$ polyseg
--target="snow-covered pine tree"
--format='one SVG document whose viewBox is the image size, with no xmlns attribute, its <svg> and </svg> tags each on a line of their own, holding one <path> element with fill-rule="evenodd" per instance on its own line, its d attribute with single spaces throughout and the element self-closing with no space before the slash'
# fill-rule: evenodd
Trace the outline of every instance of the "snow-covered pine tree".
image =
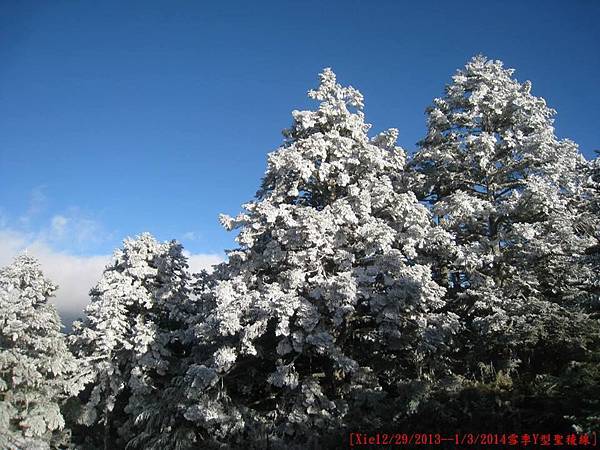
<svg viewBox="0 0 600 450">
<path fill-rule="evenodd" d="M 547 239 L 551 230 L 541 228 L 563 228 L 569 224 L 557 224 L 552 221 L 568 220 L 567 198 L 579 188 L 577 169 L 583 166 L 583 158 L 572 141 L 556 139 L 552 124 L 555 111 L 547 107 L 544 100 L 531 94 L 531 82 L 521 84 L 512 78 L 513 69 L 504 69 L 501 61 L 492 61 L 478 55 L 455 75 L 443 98 L 438 98 L 428 110 L 428 132 L 412 162 L 422 177 L 422 198 L 434 206 L 434 214 L 443 227 L 453 231 L 467 255 L 460 268 L 453 267 L 447 282 L 456 289 L 468 285 L 507 287 L 509 277 L 515 290 L 537 291 L 540 287 L 535 277 L 520 271 L 518 265 L 539 262 L 546 256 L 570 252 L 575 243 L 569 238 L 562 248 L 560 242 L 528 244 L 542 234 Z"/>
<path fill-rule="evenodd" d="M 404 186 L 405 152 L 395 144 L 397 131 L 392 129 L 370 139 L 367 134 L 370 126 L 364 122 L 363 97 L 355 88 L 339 86 L 333 72 L 327 68 L 321 73 L 319 89 L 309 92 L 309 97 L 321 102 L 317 111 L 293 111 L 293 126 L 284 132 L 285 144 L 269 155 L 267 171 L 255 200 L 243 206 L 246 211 L 235 218 L 220 217 L 226 229 L 240 228 L 238 249 L 228 253 L 229 261 L 216 269 L 216 284 L 206 299 L 213 309 L 195 328 L 202 353 L 188 370 L 185 386 L 190 403 L 184 417 L 197 425 L 200 438 L 227 443 L 254 441 L 255 445 L 292 446 L 323 445 L 327 431 L 355 422 L 373 426 L 406 409 L 403 386 L 408 379 L 427 380 L 442 363 L 442 355 L 457 325 L 454 314 L 436 312 L 444 306 L 444 290 L 433 281 L 427 252 L 450 252 L 450 235 L 432 225 L 430 214 Z"/>
<path fill-rule="evenodd" d="M 197 342 L 196 327 L 207 317 L 214 306 L 213 297 L 211 293 L 215 283 L 210 273 L 204 271 L 194 274 L 187 293 L 187 300 L 183 305 L 177 327 L 172 333 L 173 348 L 168 373 L 164 378 L 160 389 L 156 390 L 145 411 L 136 417 L 136 434 L 127 444 L 127 449 L 160 450 L 176 449 L 180 450 L 197 448 L 197 428 L 194 423 L 186 420 L 184 415 L 189 403 L 187 392 L 190 386 L 189 378 L 186 374 L 188 369 L 198 361 L 206 358 L 206 347 L 203 342 Z"/>
<path fill-rule="evenodd" d="M 585 249 L 584 253 L 576 258 L 571 271 L 574 275 L 572 281 L 584 294 L 579 304 L 581 308 L 590 314 L 590 319 L 584 324 L 590 334 L 595 334 L 596 339 L 587 346 L 588 351 L 585 360 L 572 365 L 565 375 L 560 380 L 563 387 L 561 394 L 566 397 L 575 399 L 580 406 L 580 412 L 573 418 L 580 430 L 587 432 L 592 432 L 598 429 L 600 421 L 600 404 L 597 400 L 600 396 L 600 150 L 597 157 L 587 163 L 585 189 L 579 200 L 575 205 L 579 219 L 579 229 L 582 234 L 590 237 L 590 245 Z"/>
<path fill-rule="evenodd" d="M 577 281 L 582 288 L 588 295 L 584 303 L 585 308 L 596 313 L 600 313 L 600 151 L 597 151 L 599 155 L 593 160 L 588 162 L 586 171 L 585 172 L 587 176 L 582 201 L 577 205 L 582 211 L 583 218 L 582 222 L 583 233 L 591 237 L 590 245 L 586 248 L 583 257 L 580 259 L 577 270 Z"/>
<path fill-rule="evenodd" d="M 164 399 L 161 394 L 177 367 L 181 351 L 180 335 L 187 312 L 188 283 L 187 264 L 181 245 L 176 242 L 159 243 L 150 234 L 146 233 L 135 239 L 125 239 L 123 249 L 115 252 L 112 263 L 106 267 L 101 280 L 91 292 L 91 302 L 86 311 L 87 317 L 83 323 L 75 323 L 71 342 L 76 354 L 87 362 L 90 382 L 78 420 L 84 425 L 93 426 L 100 438 L 90 444 L 105 448 L 111 448 L 117 440 L 123 445 L 130 443 L 134 448 L 147 437 L 147 433 L 161 433 L 162 428 L 170 426 L 171 416 L 164 414 Z"/>
<path fill-rule="evenodd" d="M 545 235 L 539 234 L 538 243 L 532 241 L 532 245 L 543 245 L 543 240 L 548 241 L 548 236 L 552 236 L 555 250 L 542 260 L 543 268 L 539 272 L 543 294 L 550 298 L 560 298 L 561 303 L 590 312 L 600 312 L 600 208 L 600 175 L 598 159 L 590 161 L 584 160 L 578 162 L 577 171 L 581 176 L 576 189 L 570 192 L 565 191 L 563 196 L 564 210 L 562 215 L 550 222 L 551 228 Z"/>
<path fill-rule="evenodd" d="M 65 337 L 61 332 L 61 323 L 55 308 L 48 301 L 56 289 L 55 285 L 44 276 L 37 261 L 30 256 L 22 255 L 17 257 L 11 265 L 0 269 L 0 448 L 16 450 L 57 448 L 68 443 L 68 433 L 63 431 L 65 422 L 61 413 L 61 405 L 67 397 L 77 394 L 81 386 L 77 381 L 77 363 L 67 346 Z"/>
<path fill-rule="evenodd" d="M 454 76 L 443 97 L 436 99 L 428 111 L 428 132 L 411 164 L 417 176 L 421 199 L 430 204 L 436 221 L 455 236 L 460 256 L 456 259 L 441 259 L 437 272 L 440 282 L 448 287 L 449 309 L 459 314 L 467 327 L 461 347 L 466 351 L 458 362 L 457 369 L 468 376 L 494 377 L 500 371 L 510 371 L 521 363 L 520 380 L 533 380 L 539 374 L 556 373 L 587 357 L 587 345 L 596 338 L 594 330 L 598 325 L 577 307 L 583 291 L 573 280 L 577 278 L 574 260 L 590 247 L 591 237 L 580 230 L 581 218 L 579 212 L 573 209 L 573 201 L 582 194 L 583 185 L 580 170 L 586 164 L 574 143 L 556 138 L 552 124 L 555 111 L 547 107 L 544 99 L 531 95 L 531 82 L 521 84 L 512 78 L 513 70 L 504 68 L 502 63 L 477 56 Z"/>
</svg>

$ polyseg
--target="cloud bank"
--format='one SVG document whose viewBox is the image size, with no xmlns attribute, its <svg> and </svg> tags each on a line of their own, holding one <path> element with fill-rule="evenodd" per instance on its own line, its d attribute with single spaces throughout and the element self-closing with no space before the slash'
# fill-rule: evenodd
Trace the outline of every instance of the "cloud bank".
<svg viewBox="0 0 600 450">
<path fill-rule="evenodd" d="M 25 251 L 39 260 L 45 275 L 59 286 L 55 297 L 51 300 L 56 306 L 67 328 L 69 328 L 72 320 L 82 316 L 85 307 L 89 301 L 88 291 L 97 283 L 101 276 L 104 268 L 110 261 L 112 255 L 99 255 L 83 256 L 57 250 L 50 240 L 46 239 L 43 234 L 34 235 L 12 229 L 4 228 L 0 230 L 0 267 L 11 263 L 14 257 Z M 213 265 L 223 261 L 221 255 L 209 254 L 192 254 L 186 252 L 191 273 L 205 269 L 209 269 Z M 61 233 L 67 223 L 60 215 L 52 223 L 53 231 Z"/>
</svg>

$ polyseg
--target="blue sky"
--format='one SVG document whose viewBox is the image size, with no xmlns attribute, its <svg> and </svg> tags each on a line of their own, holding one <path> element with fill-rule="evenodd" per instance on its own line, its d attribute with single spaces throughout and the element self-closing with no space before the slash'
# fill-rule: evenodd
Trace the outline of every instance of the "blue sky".
<svg viewBox="0 0 600 450">
<path fill-rule="evenodd" d="M 311 107 L 305 92 L 316 85 L 317 72 L 330 65 L 342 83 L 355 85 L 365 95 L 367 120 L 374 124 L 373 132 L 394 126 L 400 129 L 399 143 L 410 152 L 425 131 L 424 109 L 443 89 L 453 72 L 478 52 L 515 68 L 518 80 L 533 80 L 533 94 L 543 96 L 558 112 L 556 126 L 559 136 L 574 139 L 589 158 L 600 145 L 600 50 L 600 1 L 280 1 L 260 2 L 237 1 L 208 2 L 172 1 L 115 2 L 69 1 L 2 1 L 0 8 L 0 227 L 16 240 L 43 243 L 45 250 L 83 257 L 109 254 L 124 237 L 148 230 L 162 240 L 176 237 L 194 254 L 218 254 L 234 246 L 231 234 L 221 229 L 216 216 L 221 212 L 235 214 L 255 194 L 265 167 L 266 155 L 282 142 L 280 131 L 291 123 L 291 110 Z"/>
</svg>

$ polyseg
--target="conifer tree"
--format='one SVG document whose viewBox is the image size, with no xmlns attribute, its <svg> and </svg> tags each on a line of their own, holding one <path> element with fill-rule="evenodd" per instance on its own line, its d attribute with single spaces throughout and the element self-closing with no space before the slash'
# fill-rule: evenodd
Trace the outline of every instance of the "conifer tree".
<svg viewBox="0 0 600 450">
<path fill-rule="evenodd" d="M 80 388 L 76 375 L 77 365 L 66 344 L 65 336 L 61 332 L 61 323 L 55 308 L 49 301 L 56 289 L 55 285 L 44 276 L 37 261 L 30 256 L 22 255 L 16 258 L 12 264 L 0 270 L 0 447 L 4 449 L 38 449 L 55 448 L 68 443 L 68 434 L 63 432 L 65 423 L 60 407 L 68 396 L 77 394 Z"/>
<path fill-rule="evenodd" d="M 187 264 L 180 245 L 174 241 L 160 244 L 150 234 L 146 233 L 135 239 L 126 239 L 122 250 L 116 251 L 112 262 L 105 270 L 102 279 L 91 292 L 91 302 L 86 311 L 87 317 L 84 322 L 75 324 L 72 345 L 78 355 L 87 362 L 90 383 L 78 421 L 87 426 L 94 426 L 101 438 L 90 444 L 109 449 L 115 443 L 137 445 L 137 440 L 143 440 L 148 427 L 160 432 L 163 421 L 169 422 L 170 417 L 161 415 L 158 398 L 178 360 L 180 332 L 186 311 L 188 285 Z"/>
<path fill-rule="evenodd" d="M 506 314 L 507 298 L 512 308 L 524 305 L 525 299 L 551 299 L 559 303 L 567 283 L 562 275 L 564 256 L 582 252 L 587 243 L 576 234 L 568 199 L 581 188 L 577 170 L 582 164 L 582 158 L 573 142 L 556 138 L 552 124 L 555 112 L 546 106 L 545 100 L 531 95 L 531 83 L 520 84 L 512 78 L 513 70 L 503 68 L 502 63 L 477 56 L 454 76 L 443 98 L 438 98 L 428 110 L 428 133 L 413 161 L 422 182 L 421 198 L 431 204 L 437 221 L 455 236 L 463 257 L 447 263 L 440 268 L 440 281 L 448 286 L 452 295 L 468 310 L 475 313 L 474 321 L 483 328 L 490 329 L 506 326 L 510 320 Z"/>
<path fill-rule="evenodd" d="M 269 155 L 267 171 L 255 200 L 243 206 L 246 211 L 235 218 L 221 216 L 221 221 L 227 229 L 239 228 L 239 248 L 228 253 L 229 261 L 217 268 L 214 278 L 215 285 L 205 299 L 209 312 L 195 327 L 199 349 L 196 363 L 191 365 L 186 374 L 186 394 L 190 403 L 184 418 L 196 424 L 200 436 L 229 445 L 248 441 L 278 447 L 321 445 L 328 430 L 337 430 L 351 422 L 371 426 L 407 408 L 399 392 L 407 379 L 428 380 L 438 369 L 457 325 L 454 314 L 437 312 L 444 307 L 444 289 L 432 281 L 430 254 L 451 254 L 449 234 L 433 226 L 428 211 L 405 186 L 405 152 L 396 145 L 397 130 L 391 129 L 371 139 L 367 134 L 370 126 L 364 122 L 363 97 L 356 89 L 339 85 L 333 72 L 327 68 L 320 74 L 320 87 L 308 95 L 321 103 L 317 111 L 293 111 L 293 126 L 284 132 L 285 144 Z"/>
<path fill-rule="evenodd" d="M 416 176 L 419 198 L 429 205 L 438 224 L 456 237 L 459 258 L 440 258 L 436 273 L 441 284 L 447 286 L 448 309 L 458 314 L 465 326 L 459 340 L 460 353 L 452 371 L 467 377 L 493 383 L 495 390 L 497 380 L 504 377 L 503 386 L 511 385 L 510 373 L 518 369 L 521 391 L 513 390 L 513 400 L 522 395 L 537 396 L 558 412 L 547 419 L 554 427 L 565 426 L 565 417 L 579 415 L 578 406 L 559 401 L 547 388 L 536 391 L 542 380 L 554 380 L 558 374 L 567 374 L 575 364 L 584 363 L 591 358 L 590 348 L 598 345 L 598 322 L 581 310 L 581 302 L 586 296 L 581 284 L 574 281 L 581 266 L 576 263 L 593 242 L 591 235 L 582 231 L 581 224 L 587 221 L 577 203 L 584 190 L 582 170 L 586 163 L 573 141 L 557 139 L 553 126 L 554 111 L 542 99 L 531 95 L 531 82 L 521 84 L 512 77 L 514 71 L 503 67 L 503 63 L 476 56 L 454 76 L 443 97 L 436 99 L 427 112 L 429 130 L 411 164 Z M 533 412 L 524 407 L 520 412 L 525 417 Z"/>
<path fill-rule="evenodd" d="M 590 244 L 585 250 L 581 263 L 578 265 L 576 278 L 587 294 L 585 305 L 587 309 L 596 313 L 600 313 L 600 156 L 597 157 L 588 163 L 585 173 L 587 176 L 583 198 L 583 202 L 577 205 L 583 210 L 583 233 L 590 237 Z"/>
</svg>

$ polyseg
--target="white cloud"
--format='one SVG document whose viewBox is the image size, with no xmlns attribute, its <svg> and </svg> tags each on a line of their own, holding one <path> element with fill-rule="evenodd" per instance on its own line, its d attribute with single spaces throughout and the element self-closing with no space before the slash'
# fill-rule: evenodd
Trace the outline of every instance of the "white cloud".
<svg viewBox="0 0 600 450">
<path fill-rule="evenodd" d="M 182 237 L 183 240 L 192 241 L 197 241 L 201 239 L 201 233 L 194 231 L 188 231 L 183 234 Z"/>
<path fill-rule="evenodd" d="M 85 307 L 89 301 L 89 291 L 101 277 L 104 268 L 110 261 L 111 255 L 97 255 L 87 256 L 75 255 L 57 250 L 53 244 L 44 239 L 43 235 L 28 233 L 2 227 L 0 231 L 0 267 L 11 263 L 14 257 L 26 250 L 31 255 L 38 259 L 46 276 L 59 286 L 53 301 L 65 322 L 81 316 Z M 186 252 L 191 272 L 197 272 L 203 269 L 207 269 L 223 260 L 222 256 L 210 254 L 191 254 Z M 52 229 L 56 225 L 58 229 L 67 224 L 55 217 L 52 221 Z"/>
<path fill-rule="evenodd" d="M 31 190 L 30 195 L 29 202 L 27 210 L 24 215 L 19 218 L 19 222 L 23 225 L 28 225 L 32 219 L 41 213 L 44 209 L 47 202 L 46 196 L 44 192 L 46 186 L 37 186 Z"/>
<path fill-rule="evenodd" d="M 77 249 L 78 253 L 84 252 L 95 245 L 107 242 L 114 239 L 114 235 L 106 230 L 101 223 L 88 217 L 76 208 L 70 208 L 66 214 L 55 214 L 50 220 L 49 226 L 43 227 L 38 234 L 39 239 L 50 244 L 55 248 L 64 248 Z"/>
<path fill-rule="evenodd" d="M 207 270 L 210 272 L 213 265 L 223 262 L 223 258 L 219 255 L 211 254 L 191 254 L 184 250 L 184 254 L 188 259 L 189 271 L 192 273 L 196 273 L 202 270 Z"/>
<path fill-rule="evenodd" d="M 61 237 L 65 234 L 65 230 L 69 221 L 70 220 L 61 215 L 57 215 L 52 218 L 51 223 L 51 228 L 52 234 L 56 236 Z"/>
<path fill-rule="evenodd" d="M 99 279 L 105 266 L 110 260 L 109 255 L 89 256 L 77 256 L 55 250 L 47 243 L 28 234 L 8 229 L 1 229 L 0 234 L 0 267 L 11 263 L 13 258 L 24 251 L 38 259 L 46 276 L 60 286 L 53 301 L 62 314 L 70 316 L 80 314 L 83 309 L 88 302 L 88 293 L 91 288 Z"/>
</svg>

